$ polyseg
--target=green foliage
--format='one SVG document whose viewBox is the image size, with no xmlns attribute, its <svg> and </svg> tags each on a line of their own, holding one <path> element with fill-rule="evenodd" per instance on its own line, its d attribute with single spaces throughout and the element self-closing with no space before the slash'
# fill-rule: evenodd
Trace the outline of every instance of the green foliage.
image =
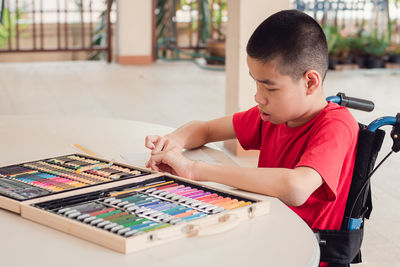
<svg viewBox="0 0 400 267">
<path fill-rule="evenodd" d="M 5 0 L 1 0 L 0 13 L 0 22 L 2 25 L 3 21 L 3 11 L 5 7 Z"/>
<path fill-rule="evenodd" d="M 200 18 L 201 24 L 200 33 L 201 41 L 204 45 L 206 43 L 210 36 L 210 22 L 211 24 L 210 17 L 210 11 L 208 5 L 208 0 L 201 0 L 200 3 L 201 7 L 200 8 Z"/>
<path fill-rule="evenodd" d="M 349 49 L 353 55 L 357 55 L 360 56 L 365 54 L 364 50 L 365 42 L 366 42 L 365 38 L 361 38 L 358 34 L 347 37 L 348 41 Z"/>
<path fill-rule="evenodd" d="M 211 35 L 211 28 L 213 28 L 213 33 L 217 32 L 218 41 L 224 41 L 225 35 L 221 30 L 223 16 L 227 6 L 226 4 L 227 0 L 217 1 L 211 8 L 210 4 L 215 1 L 207 0 L 157 0 L 156 26 L 157 32 L 156 54 L 158 58 L 173 60 L 194 60 L 197 58 L 204 58 L 208 61 L 222 61 L 225 59 L 219 56 L 209 55 L 209 50 L 205 53 L 199 51 L 203 49 L 208 49 L 211 39 L 216 37 Z M 198 37 L 196 47 L 192 47 L 195 51 L 187 51 L 179 46 L 175 31 L 176 27 L 176 19 L 174 19 L 176 10 L 181 10 L 184 12 L 190 11 L 190 22 L 187 26 L 186 31 L 190 39 L 190 45 L 192 45 L 192 38 L 194 34 Z M 197 13 L 198 17 L 192 16 Z"/>
<path fill-rule="evenodd" d="M 340 36 L 339 29 L 338 31 L 337 27 L 325 25 L 322 26 L 322 27 L 327 40 L 328 48 L 328 52 L 330 55 L 334 53 L 336 49 L 336 44 Z"/>
<path fill-rule="evenodd" d="M 330 57 L 337 59 L 344 59 L 348 57 L 349 56 L 350 48 L 350 41 L 349 39 L 342 36 L 338 28 L 333 26 L 323 26 L 323 30 L 325 34 L 327 40 L 328 48 L 328 53 Z"/>
<path fill-rule="evenodd" d="M 107 36 L 107 17 L 106 15 L 107 9 L 106 9 L 101 12 L 100 17 L 99 15 L 100 20 L 93 32 L 92 41 L 92 45 L 95 46 L 102 46 L 102 47 L 106 46 Z M 104 60 L 105 58 L 105 52 L 101 52 L 97 51 L 91 56 L 90 56 L 89 60 Z M 115 0 L 111 0 L 111 6 L 114 4 Z M 105 4 L 106 6 L 107 4 L 107 0 L 104 0 Z"/>
<path fill-rule="evenodd" d="M 218 33 L 221 39 L 224 39 L 225 34 L 221 32 L 221 27 L 223 14 L 220 10 L 226 10 L 226 0 L 221 1 L 220 4 L 219 10 L 214 9 L 211 15 L 210 8 L 210 4 L 211 4 L 209 0 L 201 0 L 197 1 L 191 0 L 179 0 L 178 3 L 177 9 L 184 9 L 185 6 L 190 6 L 191 10 L 197 10 L 198 12 L 199 20 L 195 19 L 187 28 L 187 33 L 198 31 L 199 29 L 200 43 L 206 44 L 208 40 L 211 36 L 211 26 L 212 24 Z M 166 9 L 171 8 L 175 10 L 174 1 L 168 0 L 157 0 L 157 8 L 158 12 L 156 21 L 157 29 L 157 40 L 166 39 L 173 40 L 174 36 L 174 29 L 173 25 L 176 21 L 166 21 L 166 16 L 170 11 Z M 171 23 L 171 32 L 166 34 L 165 30 L 168 23 Z"/>
<path fill-rule="evenodd" d="M 371 55 L 377 57 L 383 57 L 389 44 L 388 40 L 382 37 L 379 37 L 376 31 L 375 30 L 372 34 L 368 34 L 362 35 L 362 39 L 364 40 L 364 51 L 366 55 Z"/>
<path fill-rule="evenodd" d="M 213 19 L 213 23 L 214 27 L 218 32 L 220 36 L 221 39 L 225 39 L 225 33 L 222 32 L 221 29 L 223 15 L 222 11 L 226 10 L 227 9 L 227 5 L 226 0 L 220 2 L 219 10 L 213 10 L 213 14 L 212 15 Z"/>
<path fill-rule="evenodd" d="M 163 23 L 165 15 L 167 14 L 166 4 L 168 0 L 158 0 L 157 3 L 157 8 L 158 12 L 156 18 L 156 26 L 158 30 L 157 40 L 158 40 L 164 36 L 164 32 L 166 25 L 167 24 Z"/>
<path fill-rule="evenodd" d="M 400 55 L 400 44 L 392 43 L 387 47 L 387 53 L 389 56 Z"/>
<path fill-rule="evenodd" d="M 0 24 L 0 48 L 1 48 L 5 47 L 8 43 L 9 39 L 15 38 L 16 34 L 16 26 L 18 21 L 26 16 L 27 15 L 23 12 L 22 12 L 20 8 L 18 8 L 16 13 L 12 15 L 11 16 L 9 9 L 5 7 L 2 11 L 2 21 Z M 19 23 L 18 26 L 20 33 L 28 27 L 28 24 L 23 24 Z"/>
<path fill-rule="evenodd" d="M 341 35 L 340 30 L 333 26 L 322 26 L 327 39 L 329 56 L 336 59 L 345 59 L 350 56 L 350 54 L 354 55 L 363 56 L 370 55 L 378 58 L 382 57 L 386 54 L 388 45 L 390 44 L 389 39 L 390 35 L 384 34 L 381 36 L 379 36 L 376 30 L 374 32 L 370 33 L 360 31 L 356 34 L 346 37 Z"/>
<path fill-rule="evenodd" d="M 185 6 L 190 6 L 192 10 L 198 10 L 198 14 L 200 18 L 200 37 L 201 43 L 205 44 L 210 35 L 211 16 L 209 8 L 209 1 L 207 0 L 193 1 L 184 0 L 180 0 L 182 1 L 178 1 L 178 8 L 181 9 Z M 192 24 L 188 26 L 187 32 L 189 33 L 191 27 L 191 30 L 196 31 L 198 28 L 198 20 L 194 20 Z M 158 2 L 167 2 L 164 0 L 158 0 Z"/>
</svg>

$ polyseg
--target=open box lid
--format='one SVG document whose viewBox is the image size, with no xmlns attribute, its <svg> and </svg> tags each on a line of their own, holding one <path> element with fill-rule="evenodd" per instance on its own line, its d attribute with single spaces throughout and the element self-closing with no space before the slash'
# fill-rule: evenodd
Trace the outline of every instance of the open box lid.
<svg viewBox="0 0 400 267">
<path fill-rule="evenodd" d="M 69 154 L 40 160 L 0 167 L 0 208 L 2 208 L 16 213 L 20 213 L 20 203 L 34 199 L 45 199 L 54 195 L 68 196 L 70 192 L 80 189 L 87 189 L 88 191 L 97 190 L 97 185 L 101 188 L 108 183 L 118 183 L 127 180 L 141 180 L 146 176 L 154 174 L 154 172 L 141 168 L 129 166 L 125 164 L 112 162 L 99 158 L 86 155 L 76 154 Z"/>
</svg>

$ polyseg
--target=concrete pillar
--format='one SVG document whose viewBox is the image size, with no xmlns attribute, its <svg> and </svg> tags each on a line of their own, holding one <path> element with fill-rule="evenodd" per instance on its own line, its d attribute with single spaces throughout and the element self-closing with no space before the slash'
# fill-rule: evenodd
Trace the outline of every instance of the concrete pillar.
<svg viewBox="0 0 400 267">
<path fill-rule="evenodd" d="M 117 5 L 118 8 L 117 13 L 118 18 L 115 36 L 116 36 L 116 54 L 117 62 L 123 65 L 128 65 L 151 64 L 152 62 L 152 14 L 152 8 L 153 0 L 118 0 Z"/>
<path fill-rule="evenodd" d="M 227 4 L 228 10 L 227 36 L 226 45 L 226 114 L 229 115 L 239 111 L 245 110 L 255 105 L 254 99 L 255 89 L 255 82 L 250 78 L 246 60 L 246 47 L 248 39 L 256 28 L 264 19 L 280 10 L 289 9 L 290 5 L 290 0 L 279 1 L 273 0 L 228 0 Z M 245 155 L 250 153 L 245 153 L 237 141 L 228 141 L 224 143 L 230 151 L 237 155 Z"/>
</svg>

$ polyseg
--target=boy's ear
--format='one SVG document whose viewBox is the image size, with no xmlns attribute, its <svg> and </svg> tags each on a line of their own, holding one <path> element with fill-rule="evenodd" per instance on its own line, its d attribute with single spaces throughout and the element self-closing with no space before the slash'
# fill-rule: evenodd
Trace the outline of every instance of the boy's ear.
<svg viewBox="0 0 400 267">
<path fill-rule="evenodd" d="M 319 73 L 317 71 L 313 70 L 308 70 L 303 76 L 305 84 L 306 92 L 307 95 L 312 95 L 321 85 L 321 77 Z"/>
</svg>

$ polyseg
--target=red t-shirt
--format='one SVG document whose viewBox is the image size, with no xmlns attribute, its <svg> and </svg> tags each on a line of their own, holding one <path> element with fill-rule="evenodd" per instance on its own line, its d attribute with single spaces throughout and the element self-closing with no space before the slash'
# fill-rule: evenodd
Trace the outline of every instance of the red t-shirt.
<svg viewBox="0 0 400 267">
<path fill-rule="evenodd" d="M 354 166 L 359 127 L 355 119 L 347 109 L 331 102 L 314 118 L 303 125 L 295 127 L 289 127 L 285 124 L 278 125 L 262 121 L 257 106 L 246 111 L 237 113 L 233 115 L 233 124 L 238 139 L 242 147 L 247 150 L 251 149 L 260 151 L 258 167 L 285 168 L 292 169 L 301 166 L 311 167 L 319 173 L 324 181 L 322 185 L 312 193 L 305 203 L 298 207 L 288 206 L 296 213 L 313 229 L 328 229 L 333 230 L 340 229 L 350 186 Z"/>
</svg>

